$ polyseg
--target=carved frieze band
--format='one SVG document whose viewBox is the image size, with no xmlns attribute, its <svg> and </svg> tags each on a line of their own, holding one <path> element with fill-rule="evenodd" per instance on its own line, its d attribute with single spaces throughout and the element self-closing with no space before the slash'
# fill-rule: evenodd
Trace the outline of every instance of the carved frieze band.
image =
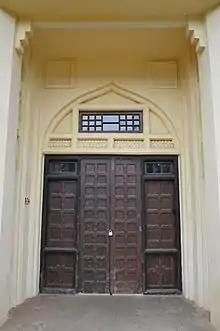
<svg viewBox="0 0 220 331">
<path fill-rule="evenodd" d="M 114 148 L 119 149 L 140 149 L 144 148 L 144 141 L 143 139 L 129 140 L 125 140 L 115 139 L 114 142 Z"/>
<path fill-rule="evenodd" d="M 58 148 L 56 149 L 65 148 L 63 149 L 67 148 L 70 148 L 72 145 L 72 140 L 69 138 L 61 138 L 63 139 L 55 138 L 51 138 L 49 142 L 49 148 L 55 149 Z"/>
<path fill-rule="evenodd" d="M 114 139 L 112 148 L 125 150 L 132 149 L 145 149 L 145 143 L 144 139 L 132 139 L 134 140 L 126 139 Z M 77 148 L 82 149 L 104 149 L 109 147 L 108 143 L 108 139 L 95 139 L 79 138 L 77 141 Z M 72 138 L 50 138 L 48 145 L 49 148 L 53 149 L 58 149 L 58 150 L 62 149 L 71 148 L 72 146 Z M 150 149 L 175 149 L 175 144 L 173 139 L 157 139 L 153 138 L 155 139 L 150 139 Z"/>
<path fill-rule="evenodd" d="M 161 140 L 163 139 L 150 139 L 150 148 L 155 149 L 174 149 L 175 145 L 173 140 L 171 139 Z"/>
<path fill-rule="evenodd" d="M 108 140 L 106 139 L 78 139 L 77 143 L 77 147 L 79 148 L 83 148 L 90 149 L 90 148 L 95 149 L 99 149 L 106 148 L 107 146 Z"/>
</svg>

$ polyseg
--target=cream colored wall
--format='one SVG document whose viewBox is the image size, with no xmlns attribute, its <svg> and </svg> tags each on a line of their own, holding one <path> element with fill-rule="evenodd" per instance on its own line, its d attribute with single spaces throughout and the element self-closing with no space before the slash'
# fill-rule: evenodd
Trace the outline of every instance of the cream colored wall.
<svg viewBox="0 0 220 331">
<path fill-rule="evenodd" d="M 41 220 L 43 180 L 43 153 L 90 153 L 175 154 L 179 155 L 180 181 L 182 248 L 183 280 L 183 292 L 186 297 L 209 309 L 208 287 L 207 282 L 206 246 L 204 238 L 202 207 L 203 176 L 201 130 L 195 57 L 185 37 L 185 31 L 180 29 L 119 29 L 95 30 L 61 30 L 35 31 L 29 55 L 26 56 L 20 124 L 20 151 L 17 163 L 17 170 L 19 174 L 19 184 L 17 204 L 17 214 L 19 229 L 15 234 L 17 256 L 15 277 L 16 287 L 16 304 L 38 293 L 40 252 Z M 79 109 L 89 109 L 96 106 L 109 108 L 113 106 L 119 110 L 128 107 L 144 109 L 145 119 L 145 129 L 144 134 L 128 136 L 133 142 L 122 146 L 119 150 L 114 148 L 113 135 L 96 135 L 93 142 L 78 143 L 77 139 L 88 139 L 87 135 L 77 135 L 77 113 Z M 148 121 L 150 112 L 158 118 L 149 120 L 157 139 L 162 141 L 159 148 L 150 145 L 150 135 Z M 30 204 L 25 207 L 23 203 L 25 197 L 30 198 Z M 62 116 L 72 113 L 62 122 Z M 102 142 L 97 139 L 107 140 L 106 145 Z M 172 143 L 164 143 L 172 139 Z M 143 141 L 138 143 L 134 139 Z"/>
</svg>

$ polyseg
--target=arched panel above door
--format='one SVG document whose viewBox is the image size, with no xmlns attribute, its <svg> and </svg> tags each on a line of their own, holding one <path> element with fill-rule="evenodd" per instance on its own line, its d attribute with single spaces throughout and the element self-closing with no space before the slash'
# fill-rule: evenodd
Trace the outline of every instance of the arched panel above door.
<svg viewBox="0 0 220 331">
<path fill-rule="evenodd" d="M 110 84 L 88 92 L 72 101 L 65 107 L 58 112 L 51 122 L 45 135 L 43 150 L 46 153 L 81 153 L 126 154 L 179 154 L 179 142 L 175 127 L 167 114 L 151 101 L 135 93 L 113 83 Z M 118 115 L 135 112 L 140 112 L 143 128 L 138 132 L 80 132 L 79 123 L 79 112 L 108 114 L 117 112 Z"/>
</svg>

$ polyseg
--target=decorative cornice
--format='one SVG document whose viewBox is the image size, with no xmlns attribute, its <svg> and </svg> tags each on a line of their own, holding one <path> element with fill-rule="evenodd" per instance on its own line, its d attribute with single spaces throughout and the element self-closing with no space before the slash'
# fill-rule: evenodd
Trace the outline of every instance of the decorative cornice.
<svg viewBox="0 0 220 331">
<path fill-rule="evenodd" d="M 190 39 L 191 40 L 191 44 L 195 46 L 197 53 L 200 54 L 203 52 L 206 47 L 206 35 L 205 26 L 203 22 L 201 21 L 189 21 L 187 25 L 187 35 Z"/>
<path fill-rule="evenodd" d="M 176 28 L 184 28 L 185 26 L 185 22 L 181 21 L 161 21 L 143 22 L 137 22 L 133 21 L 129 22 L 124 21 L 106 22 L 108 21 L 98 22 L 91 22 L 87 21 L 89 22 L 33 22 L 33 25 L 34 29 L 118 29 L 122 28 L 125 29 L 138 29 L 153 28 L 157 29 Z"/>
<path fill-rule="evenodd" d="M 17 26 L 15 40 L 15 48 L 18 53 L 18 54 L 22 55 L 24 52 L 24 48 L 28 45 L 30 37 L 32 36 L 33 31 L 31 22 L 23 21 L 17 23 Z"/>
</svg>

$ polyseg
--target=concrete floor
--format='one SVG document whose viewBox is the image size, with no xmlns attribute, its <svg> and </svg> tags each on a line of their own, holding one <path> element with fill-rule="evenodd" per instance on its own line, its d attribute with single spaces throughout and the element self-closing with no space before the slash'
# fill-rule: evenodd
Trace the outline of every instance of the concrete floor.
<svg viewBox="0 0 220 331">
<path fill-rule="evenodd" d="M 82 295 L 75 296 L 53 295 L 41 295 L 33 299 L 28 300 L 23 304 L 15 309 L 13 309 L 7 322 L 0 330 L 9 331 L 120 331 L 140 331 L 138 330 L 152 331 L 215 331 L 209 323 L 206 314 L 195 306 L 182 298 L 177 296 L 169 297 L 126 296 L 114 296 Z"/>
</svg>

